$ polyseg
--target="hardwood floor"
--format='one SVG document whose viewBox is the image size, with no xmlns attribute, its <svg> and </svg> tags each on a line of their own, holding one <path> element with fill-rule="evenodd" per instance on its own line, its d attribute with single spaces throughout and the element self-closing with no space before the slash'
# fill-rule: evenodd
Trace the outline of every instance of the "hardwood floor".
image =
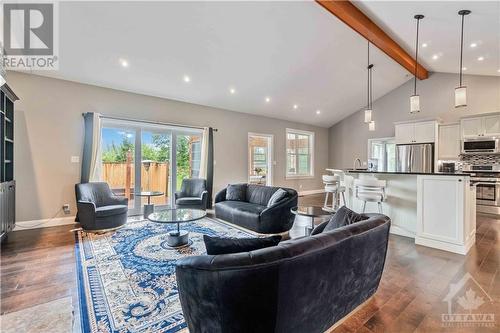
<svg viewBox="0 0 500 333">
<path fill-rule="evenodd" d="M 336 328 L 333 332 L 485 332 L 498 332 L 500 328 L 500 220 L 486 216 L 478 216 L 476 244 L 467 256 L 458 255 L 415 245 L 412 239 L 391 235 L 386 263 L 380 287 L 373 298 Z M 74 226 L 57 227 L 22 231 L 11 233 L 7 241 L 2 244 L 1 259 L 1 295 L 0 314 L 8 313 L 71 295 L 76 312 L 78 309 L 74 247 L 74 234 L 70 231 Z M 496 326 L 492 328 L 441 328 L 441 314 L 446 312 L 447 306 L 443 299 L 449 291 L 450 283 L 457 283 L 466 273 L 470 274 L 494 301 L 490 308 L 496 316 Z M 322 205 L 323 195 L 312 195 L 300 198 L 300 203 Z"/>
</svg>

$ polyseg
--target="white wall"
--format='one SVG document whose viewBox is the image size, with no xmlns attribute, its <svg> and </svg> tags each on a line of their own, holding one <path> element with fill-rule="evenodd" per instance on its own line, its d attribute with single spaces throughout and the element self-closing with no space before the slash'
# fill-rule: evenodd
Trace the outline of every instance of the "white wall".
<svg viewBox="0 0 500 333">
<path fill-rule="evenodd" d="M 364 123 L 364 111 L 360 110 L 331 127 L 329 133 L 329 155 L 330 167 L 341 168 L 352 168 L 355 157 L 367 161 L 367 142 L 369 138 L 394 137 L 394 122 L 410 120 L 427 119 L 441 119 L 444 123 L 457 122 L 460 118 L 476 114 L 496 112 L 500 112 L 500 76 L 478 76 L 468 75 L 464 76 L 464 82 L 467 87 L 468 106 L 464 108 L 454 109 L 454 89 L 458 84 L 458 74 L 432 73 L 428 79 L 418 82 L 418 94 L 420 95 L 421 113 L 409 115 L 409 97 L 413 91 L 413 80 L 409 81 L 375 101 L 373 108 L 373 119 L 376 124 L 376 130 L 372 132 L 368 131 L 368 125 Z"/>
<path fill-rule="evenodd" d="M 215 157 L 216 163 L 215 169 L 214 190 L 222 189 L 229 182 L 247 182 L 247 132 L 274 134 L 275 144 L 274 151 L 276 163 L 274 171 L 274 185 L 291 187 L 302 191 L 322 188 L 321 175 L 328 164 L 328 129 L 269 118 L 147 96 L 39 76 L 14 72 L 8 72 L 8 83 L 21 100 L 16 102 L 15 141 L 15 177 L 17 181 L 16 220 L 22 221 L 52 218 L 59 214 L 63 203 L 70 203 L 75 214 L 74 185 L 80 178 L 80 164 L 70 163 L 70 156 L 81 155 L 83 139 L 83 112 L 97 112 L 107 115 L 199 126 L 211 126 L 219 129 L 214 136 Z M 301 129 L 315 132 L 315 175 L 313 179 L 285 180 L 285 128 Z"/>
</svg>

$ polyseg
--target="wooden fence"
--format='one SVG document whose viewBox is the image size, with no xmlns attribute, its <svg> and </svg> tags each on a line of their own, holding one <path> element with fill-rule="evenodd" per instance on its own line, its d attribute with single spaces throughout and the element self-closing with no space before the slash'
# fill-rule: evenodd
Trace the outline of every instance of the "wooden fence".
<svg viewBox="0 0 500 333">
<path fill-rule="evenodd" d="M 135 185 L 135 170 L 134 163 L 114 163 L 104 162 L 102 166 L 102 179 L 109 184 L 111 188 L 116 194 L 123 195 L 133 200 L 134 187 Z M 148 170 L 141 163 L 141 191 L 160 191 L 165 193 L 165 196 L 153 197 L 151 199 L 152 203 L 159 204 L 164 204 L 168 203 L 169 183 L 169 162 L 151 162 Z M 143 198 L 143 202 L 147 202 L 147 198 Z"/>
</svg>

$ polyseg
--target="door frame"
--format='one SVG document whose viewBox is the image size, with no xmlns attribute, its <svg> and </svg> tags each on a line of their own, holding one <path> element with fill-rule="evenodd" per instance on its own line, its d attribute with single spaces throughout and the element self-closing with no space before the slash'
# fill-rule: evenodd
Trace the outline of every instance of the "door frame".
<svg viewBox="0 0 500 333">
<path fill-rule="evenodd" d="M 259 137 L 263 137 L 268 139 L 268 152 L 267 156 L 268 160 L 268 173 L 266 176 L 266 186 L 272 186 L 274 182 L 274 167 L 275 163 L 274 156 L 274 134 L 259 133 L 253 132 L 248 132 L 247 139 L 247 176 L 248 182 L 250 175 L 250 165 L 251 161 L 250 160 L 249 141 L 251 136 Z"/>
</svg>

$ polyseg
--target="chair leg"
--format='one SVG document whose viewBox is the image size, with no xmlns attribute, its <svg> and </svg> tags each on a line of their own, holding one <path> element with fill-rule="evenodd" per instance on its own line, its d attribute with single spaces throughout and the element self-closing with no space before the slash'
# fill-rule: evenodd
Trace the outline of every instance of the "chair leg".
<svg viewBox="0 0 500 333">
<path fill-rule="evenodd" d="M 366 201 L 363 201 L 362 212 L 363 213 L 365 213 L 366 203 Z"/>
<path fill-rule="evenodd" d="M 343 192 L 341 193 L 344 206 L 348 207 L 347 206 L 347 203 L 345 197 L 345 192 Z"/>
<path fill-rule="evenodd" d="M 326 192 L 324 204 L 324 207 L 327 208 L 329 192 Z"/>
<path fill-rule="evenodd" d="M 383 214 L 382 205 L 382 203 L 380 202 L 378 202 L 378 209 L 380 214 Z"/>
</svg>

